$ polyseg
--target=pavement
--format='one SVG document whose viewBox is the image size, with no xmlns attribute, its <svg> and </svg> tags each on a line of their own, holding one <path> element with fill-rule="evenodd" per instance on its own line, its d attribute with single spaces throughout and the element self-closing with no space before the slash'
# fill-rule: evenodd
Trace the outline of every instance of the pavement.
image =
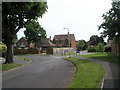
<svg viewBox="0 0 120 90">
<path fill-rule="evenodd" d="M 28 64 L 27 64 L 21 68 L 13 70 L 7 71 L 8 72 L 3 72 L 2 77 L 3 79 L 2 84 L 3 88 L 63 88 L 68 87 L 68 86 L 73 78 L 74 76 L 75 71 L 75 67 L 71 62 L 57 58 L 49 56 L 41 56 L 38 54 L 35 55 L 25 56 L 31 59 L 31 62 Z M 20 57 L 15 56 L 14 58 L 15 62 L 20 63 L 21 63 Z M 25 63 L 25 62 L 22 62 L 22 63 L 26 64 Z"/>
</svg>

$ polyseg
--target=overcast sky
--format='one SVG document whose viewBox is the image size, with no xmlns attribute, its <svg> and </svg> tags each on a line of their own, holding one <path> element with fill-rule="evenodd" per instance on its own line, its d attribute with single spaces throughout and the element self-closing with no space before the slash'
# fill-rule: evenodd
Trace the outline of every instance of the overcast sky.
<svg viewBox="0 0 120 90">
<path fill-rule="evenodd" d="M 112 1 L 110 0 L 47 0 L 48 6 L 48 12 L 47 12 L 43 15 L 42 19 L 39 18 L 38 20 L 41 26 L 45 29 L 47 33 L 47 36 L 49 39 L 50 35 L 53 39 L 54 35 L 63 34 L 67 34 L 68 31 L 65 29 L 62 28 L 69 28 L 70 33 L 75 35 L 76 40 L 80 40 L 83 39 L 87 41 L 88 41 L 91 35 L 96 35 L 100 36 L 100 32 L 102 32 L 102 30 L 98 31 L 98 26 L 96 25 L 100 25 L 103 21 L 101 16 L 107 12 L 111 7 L 111 5 Z M 24 36 L 23 31 L 22 29 L 18 34 L 18 39 L 23 36 Z"/>
</svg>

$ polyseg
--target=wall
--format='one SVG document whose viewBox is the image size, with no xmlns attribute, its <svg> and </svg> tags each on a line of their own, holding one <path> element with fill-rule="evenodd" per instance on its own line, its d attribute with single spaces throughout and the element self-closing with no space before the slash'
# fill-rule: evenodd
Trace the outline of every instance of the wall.
<svg viewBox="0 0 120 90">
<path fill-rule="evenodd" d="M 76 48 L 76 40 L 74 35 L 71 41 L 71 46 L 72 48 Z"/>
<path fill-rule="evenodd" d="M 116 56 L 120 56 L 120 42 L 112 42 L 111 45 L 111 49 L 112 53 L 118 55 Z"/>
<path fill-rule="evenodd" d="M 63 55 L 69 53 L 69 48 L 53 48 L 53 54 L 56 55 Z M 74 48 L 70 48 L 70 53 L 75 53 L 76 51 L 76 49 Z"/>
</svg>

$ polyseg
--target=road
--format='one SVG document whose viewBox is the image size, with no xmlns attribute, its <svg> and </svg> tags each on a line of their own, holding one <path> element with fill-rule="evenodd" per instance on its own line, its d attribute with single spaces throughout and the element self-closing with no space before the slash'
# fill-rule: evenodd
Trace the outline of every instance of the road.
<svg viewBox="0 0 120 90">
<path fill-rule="evenodd" d="M 26 65 L 21 68 L 18 69 L 5 72 L 3 72 L 3 88 L 63 88 L 68 87 L 68 84 L 69 86 L 71 80 L 74 76 L 75 71 L 75 67 L 71 62 L 63 60 L 59 58 L 44 56 L 37 55 L 33 55 L 31 56 L 27 56 L 32 60 L 31 63 Z"/>
</svg>

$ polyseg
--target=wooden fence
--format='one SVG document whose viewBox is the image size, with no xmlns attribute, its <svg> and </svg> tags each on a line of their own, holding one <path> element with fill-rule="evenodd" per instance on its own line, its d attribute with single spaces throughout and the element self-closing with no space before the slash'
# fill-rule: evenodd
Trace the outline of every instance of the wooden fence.
<svg viewBox="0 0 120 90">
<path fill-rule="evenodd" d="M 120 56 L 120 42 L 112 42 L 111 45 L 111 49 L 112 53 L 118 56 Z"/>
</svg>

